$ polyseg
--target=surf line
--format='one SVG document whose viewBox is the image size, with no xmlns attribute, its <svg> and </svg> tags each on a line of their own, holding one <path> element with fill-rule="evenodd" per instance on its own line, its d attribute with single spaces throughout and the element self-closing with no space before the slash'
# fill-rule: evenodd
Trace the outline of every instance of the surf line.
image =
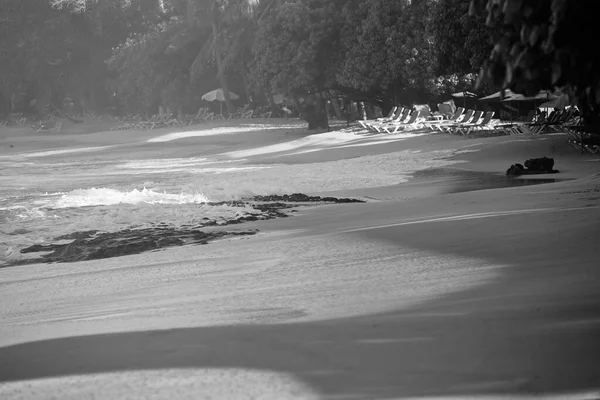
<svg viewBox="0 0 600 400">
<path fill-rule="evenodd" d="M 352 228 L 340 231 L 337 233 L 345 233 L 368 230 L 399 226 L 429 223 L 458 221 L 489 218 L 507 216 L 529 214 L 548 212 L 567 211 L 588 210 L 591 208 L 599 208 L 597 207 L 573 207 L 571 208 L 551 208 L 527 209 L 508 211 L 503 211 L 480 213 L 467 214 L 444 217 L 429 218 L 411 221 L 407 221 L 375 226 Z"/>
</svg>

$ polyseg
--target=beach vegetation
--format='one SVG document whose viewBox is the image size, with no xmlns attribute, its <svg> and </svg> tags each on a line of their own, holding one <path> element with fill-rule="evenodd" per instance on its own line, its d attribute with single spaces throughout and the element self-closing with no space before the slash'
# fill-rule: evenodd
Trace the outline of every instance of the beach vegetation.
<svg viewBox="0 0 600 400">
<path fill-rule="evenodd" d="M 600 65 L 593 45 L 595 0 L 402 0 L 120 0 L 6 0 L 0 14 L 1 31 L 0 40 L 0 112 L 44 112 L 50 103 L 56 108 L 73 108 L 78 112 L 113 110 L 118 113 L 154 113 L 162 106 L 178 112 L 193 112 L 202 106 L 201 95 L 216 88 L 223 88 L 225 112 L 231 114 L 235 109 L 229 91 L 239 94 L 242 102 L 278 108 L 273 96 L 284 96 L 299 108 L 310 104 L 317 122 L 327 103 L 335 104 L 334 113 L 341 117 L 341 104 L 358 100 L 387 109 L 396 104 L 434 103 L 446 99 L 452 92 L 469 90 L 484 93 L 506 88 L 526 95 L 558 88 L 572 97 L 588 120 L 597 121 L 600 114 Z"/>
</svg>

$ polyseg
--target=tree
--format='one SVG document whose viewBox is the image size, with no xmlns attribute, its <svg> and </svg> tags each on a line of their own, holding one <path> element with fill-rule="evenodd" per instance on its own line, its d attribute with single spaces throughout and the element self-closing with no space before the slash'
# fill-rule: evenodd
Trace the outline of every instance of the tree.
<svg viewBox="0 0 600 400">
<path fill-rule="evenodd" d="M 341 15 L 341 5 L 345 2 L 338 0 L 325 2 L 314 0 L 284 2 L 271 8 L 258 25 L 254 45 L 252 50 L 253 58 L 250 70 L 251 81 L 256 90 L 270 95 L 283 94 L 296 100 L 309 124 L 309 128 L 328 128 L 327 118 L 322 97 L 332 89 L 339 89 L 336 75 L 343 61 L 345 52 L 342 41 L 343 19 Z"/>
<path fill-rule="evenodd" d="M 255 86 L 272 94 L 280 94 L 292 95 L 301 93 L 316 92 L 331 88 L 335 79 L 335 72 L 340 63 L 342 54 L 340 43 L 341 18 L 335 8 L 336 2 L 322 2 L 313 0 L 284 3 L 280 6 L 271 9 L 269 14 L 258 27 L 253 52 L 254 58 L 251 71 Z"/>
<path fill-rule="evenodd" d="M 432 39 L 427 29 L 430 1 L 386 0 L 354 0 L 346 4 L 344 11 L 346 22 L 344 29 L 344 40 L 347 51 L 346 58 L 338 75 L 338 81 L 343 85 L 366 92 L 377 93 L 378 100 L 409 103 L 416 100 L 424 100 L 432 86 L 432 54 L 431 49 Z"/>
<path fill-rule="evenodd" d="M 108 70 L 104 62 L 111 54 L 111 48 L 123 41 L 130 33 L 140 29 L 147 21 L 149 2 L 141 0 L 133 0 L 136 7 L 123 8 L 120 0 L 91 1 L 83 2 L 53 0 L 49 2 L 30 0 L 6 0 L 0 11 L 0 52 L 0 91 L 7 111 L 36 112 L 41 115 L 50 110 L 45 108 L 50 102 L 59 108 L 64 105 L 74 106 L 73 112 L 82 112 L 103 107 L 108 99 L 105 88 Z"/>
<path fill-rule="evenodd" d="M 468 16 L 470 0 L 440 0 L 433 3 L 430 22 L 428 29 L 431 33 L 433 40 L 433 49 L 435 66 L 434 70 L 437 75 L 450 75 L 455 74 L 464 75 L 478 72 L 484 62 L 488 58 L 493 46 L 493 31 L 485 24 L 485 16 L 479 14 L 474 16 Z"/>
<path fill-rule="evenodd" d="M 181 25 L 185 24 L 180 17 L 174 16 L 166 20 L 149 26 L 147 32 L 132 35 L 122 44 L 116 47 L 107 62 L 108 66 L 115 76 L 110 82 L 110 86 L 123 106 L 132 111 L 156 110 L 161 104 L 173 109 L 181 109 L 190 96 L 193 88 L 189 83 L 189 68 L 195 57 L 195 53 L 202 43 L 202 38 L 197 38 L 196 42 L 189 42 L 187 46 L 176 52 L 165 53 L 173 37 L 180 33 Z"/>
<path fill-rule="evenodd" d="M 227 29 L 242 20 L 251 16 L 258 0 L 182 0 L 175 3 L 175 7 L 185 15 L 179 34 L 173 38 L 167 50 L 167 54 L 178 51 L 199 37 L 205 36 L 206 32 L 210 32 L 205 42 L 197 53 L 190 70 L 190 76 L 193 80 L 202 72 L 213 56 L 216 62 L 218 79 L 223 90 L 228 113 L 230 114 L 234 111 L 229 91 L 226 67 L 224 56 L 227 50 L 232 50 L 236 46 L 228 46 L 227 35 L 232 31 Z"/>
<path fill-rule="evenodd" d="M 486 24 L 499 31 L 501 35 L 480 73 L 479 85 L 489 81 L 500 87 L 531 95 L 541 90 L 559 88 L 572 96 L 579 106 L 587 123 L 600 124 L 600 55 L 594 50 L 598 33 L 596 17 L 600 9 L 600 2 L 592 0 L 471 0 L 470 15 L 482 13 L 487 16 Z"/>
</svg>

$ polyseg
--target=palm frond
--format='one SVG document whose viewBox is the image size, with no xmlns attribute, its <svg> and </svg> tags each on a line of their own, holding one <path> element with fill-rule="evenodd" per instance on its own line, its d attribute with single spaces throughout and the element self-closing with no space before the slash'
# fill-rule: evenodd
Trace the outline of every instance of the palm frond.
<svg viewBox="0 0 600 400">
<path fill-rule="evenodd" d="M 214 38 L 210 37 L 209 39 L 205 41 L 202 47 L 199 51 L 190 68 L 190 77 L 193 83 L 193 81 L 204 72 L 205 68 L 208 63 L 212 58 L 214 51 Z"/>
<path fill-rule="evenodd" d="M 196 28 L 184 25 L 181 30 L 177 33 L 171 38 L 167 47 L 164 54 L 171 54 L 180 50 L 188 45 L 194 41 L 198 39 L 199 33 Z"/>
</svg>

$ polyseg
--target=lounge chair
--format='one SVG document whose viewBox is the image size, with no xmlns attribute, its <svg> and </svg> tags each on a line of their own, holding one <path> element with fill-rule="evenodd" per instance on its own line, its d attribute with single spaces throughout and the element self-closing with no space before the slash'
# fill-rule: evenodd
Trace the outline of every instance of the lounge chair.
<svg viewBox="0 0 600 400">
<path fill-rule="evenodd" d="M 378 122 L 385 122 L 393 120 L 394 118 L 398 116 L 398 113 L 402 112 L 402 108 L 397 106 L 394 106 L 390 112 L 386 117 L 373 119 L 369 120 L 359 120 L 358 123 L 364 128 L 368 128 L 369 123 Z"/>
<path fill-rule="evenodd" d="M 463 135 L 467 135 L 476 130 L 489 130 L 493 127 L 492 120 L 495 113 L 496 112 L 490 111 L 485 113 L 481 119 L 477 122 L 471 124 L 467 123 L 460 127 L 456 128 L 456 132 L 460 133 Z"/>
<path fill-rule="evenodd" d="M 456 123 L 457 121 L 461 116 L 465 110 L 464 108 L 460 107 L 456 109 L 456 111 L 449 118 L 449 119 L 438 121 L 428 121 L 423 123 L 424 126 L 434 130 L 443 125 L 446 124 Z"/>
<path fill-rule="evenodd" d="M 450 104 L 443 103 L 439 103 L 438 106 L 438 114 L 442 116 L 447 119 L 448 119 L 454 116 L 455 112 L 452 111 L 452 108 Z"/>
<path fill-rule="evenodd" d="M 461 120 L 456 122 L 457 123 L 444 124 L 440 126 L 440 130 L 444 132 L 453 132 L 457 129 L 461 127 L 469 124 L 473 124 L 479 121 L 482 115 L 483 115 L 483 111 L 477 111 L 469 110 Z"/>
<path fill-rule="evenodd" d="M 419 119 L 421 112 L 416 110 L 411 113 L 409 118 L 406 122 L 398 123 L 392 123 L 382 127 L 382 128 L 386 133 L 391 134 L 397 133 L 399 131 L 409 129 L 415 129 L 423 126 L 424 119 Z"/>
<path fill-rule="evenodd" d="M 407 120 L 409 116 L 410 110 L 408 109 L 401 109 L 397 114 L 396 118 L 390 121 L 374 122 L 366 124 L 367 128 L 373 131 L 381 133 L 385 131 L 384 127 L 385 127 L 391 124 L 400 123 Z"/>
<path fill-rule="evenodd" d="M 472 121 L 475 110 L 469 109 L 463 114 L 459 116 L 456 120 L 440 121 L 436 121 L 428 122 L 427 124 L 430 128 L 435 130 L 444 131 L 444 128 L 451 126 L 454 126 L 458 124 L 470 122 Z"/>
<path fill-rule="evenodd" d="M 530 134 L 537 135 L 546 132 L 546 131 L 555 132 L 562 130 L 566 130 L 565 125 L 568 121 L 572 120 L 574 116 L 574 110 L 568 109 L 570 110 L 558 111 L 554 111 L 546 118 L 544 113 L 541 114 L 537 120 L 532 123 L 528 123 L 516 125 L 515 130 L 513 130 L 514 134 Z"/>
<path fill-rule="evenodd" d="M 568 142 L 575 148 L 581 151 L 581 153 L 587 152 L 593 155 L 600 153 L 600 136 L 596 133 L 597 128 L 587 126 L 583 125 L 578 125 L 580 126 L 575 127 L 568 133 L 571 138 Z"/>
</svg>

